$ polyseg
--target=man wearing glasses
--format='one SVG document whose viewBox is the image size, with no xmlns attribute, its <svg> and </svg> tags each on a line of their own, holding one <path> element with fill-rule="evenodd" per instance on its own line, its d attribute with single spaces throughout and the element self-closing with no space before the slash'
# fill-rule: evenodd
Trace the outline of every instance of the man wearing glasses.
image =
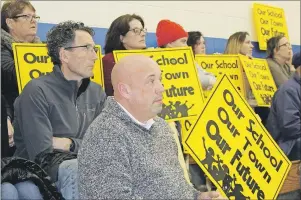
<svg viewBox="0 0 301 200">
<path fill-rule="evenodd" d="M 15 155 L 21 157 L 32 160 L 40 160 L 46 158 L 51 160 L 58 150 L 65 152 L 72 152 L 76 155 L 86 130 L 92 121 L 96 118 L 103 108 L 106 96 L 101 86 L 91 82 L 89 78 L 93 76 L 93 71 L 94 63 L 97 58 L 95 44 L 92 38 L 94 34 L 93 30 L 82 23 L 76 23 L 71 21 L 67 21 L 59 24 L 51 29 L 47 35 L 47 43 L 48 53 L 54 65 L 53 70 L 50 74 L 32 80 L 27 84 L 15 103 L 15 141 L 17 149 Z M 58 187 L 63 196 L 67 199 L 78 199 L 77 178 L 77 159 L 66 160 L 62 159 L 62 163 L 55 163 L 54 167 L 48 167 L 46 171 L 48 171 Z"/>
<path fill-rule="evenodd" d="M 278 89 L 284 82 L 285 82 L 293 75 L 295 70 L 291 68 L 289 64 L 287 63 L 291 60 L 292 54 L 292 49 L 291 45 L 286 37 L 282 35 L 281 35 L 270 38 L 267 42 L 267 61 L 276 85 Z"/>
</svg>

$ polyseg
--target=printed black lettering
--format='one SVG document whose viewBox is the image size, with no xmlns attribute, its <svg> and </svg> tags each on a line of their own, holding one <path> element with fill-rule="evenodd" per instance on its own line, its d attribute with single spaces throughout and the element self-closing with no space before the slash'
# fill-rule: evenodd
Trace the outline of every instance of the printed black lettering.
<svg viewBox="0 0 301 200">
<path fill-rule="evenodd" d="M 263 140 L 263 136 L 262 134 L 258 134 L 253 128 L 255 124 L 255 122 L 251 119 L 249 119 L 249 127 L 246 128 L 247 131 L 252 134 L 252 136 L 255 143 L 256 141 L 256 145 L 258 145 L 262 152 L 264 156 L 268 159 L 269 159 L 271 166 L 278 172 L 280 168 L 282 165 L 283 161 L 281 160 L 277 161 L 275 157 L 271 155 L 272 152 L 266 147 L 264 142 Z"/>
<path fill-rule="evenodd" d="M 221 61 L 223 62 L 219 63 L 220 60 L 216 60 L 215 63 L 216 61 L 217 69 L 222 68 L 230 68 L 228 69 L 234 68 L 238 68 L 238 61 L 237 59 L 234 63 L 232 62 L 233 63 L 228 63 L 223 60 Z"/>
<path fill-rule="evenodd" d="M 32 64 L 36 62 L 36 56 L 32 53 L 28 53 L 24 54 L 24 58 L 23 56 L 25 62 L 30 63 L 28 64 Z"/>
<path fill-rule="evenodd" d="M 202 61 L 201 63 L 201 67 L 204 69 L 208 69 L 206 68 L 212 69 L 213 65 L 212 63 L 208 63 L 208 65 L 206 62 Z"/>
<path fill-rule="evenodd" d="M 230 75 L 230 78 L 233 80 L 238 80 L 238 75 Z"/>
<path fill-rule="evenodd" d="M 206 127 L 206 131 L 209 137 L 213 140 L 215 140 L 217 145 L 224 155 L 227 152 L 225 151 L 230 151 L 231 149 L 228 144 L 222 137 L 220 134 L 219 128 L 216 122 L 212 120 L 209 120 L 207 123 Z M 212 131 L 211 127 L 214 127 L 214 131 Z"/>
<path fill-rule="evenodd" d="M 186 132 L 187 131 L 188 131 L 192 124 L 191 123 L 189 120 L 185 120 L 184 124 Z"/>
<path fill-rule="evenodd" d="M 250 167 L 246 166 L 243 165 L 242 162 L 240 162 L 242 155 L 242 153 L 237 149 L 235 153 L 230 162 L 234 167 L 235 160 L 236 161 L 238 161 L 236 168 L 237 173 L 242 177 L 242 179 L 246 184 L 252 192 L 254 195 L 257 191 L 257 197 L 260 197 L 260 199 L 264 199 L 264 195 L 265 196 L 263 192 L 256 181 L 252 176 L 250 171 Z"/>
<path fill-rule="evenodd" d="M 163 55 L 161 56 L 162 57 L 156 60 L 157 64 L 161 66 L 164 65 L 173 65 L 182 64 L 180 65 L 184 64 L 188 64 L 187 56 L 185 52 L 183 55 L 183 57 L 176 58 L 172 57 L 173 58 L 168 58 Z"/>
<path fill-rule="evenodd" d="M 218 116 L 221 121 L 222 122 L 227 125 L 227 127 L 230 132 L 233 136 L 234 137 L 236 137 L 236 135 L 240 135 L 240 134 L 237 130 L 235 126 L 230 120 L 229 116 L 227 112 L 224 108 L 220 107 L 218 109 Z M 223 112 L 225 117 L 222 116 L 222 114 Z"/>
<path fill-rule="evenodd" d="M 231 92 L 227 89 L 225 89 L 223 93 L 223 96 L 225 101 L 228 105 L 232 107 L 232 109 L 238 118 L 239 119 L 241 119 L 242 116 L 244 118 L 245 116 L 240 109 L 234 102 L 234 98 Z M 227 98 L 228 97 L 230 98 Z"/>
<path fill-rule="evenodd" d="M 266 13 L 266 11 L 264 11 L 259 8 L 258 7 L 257 12 L 259 15 L 265 15 Z"/>
<path fill-rule="evenodd" d="M 245 145 L 244 145 L 243 149 L 246 150 L 249 145 L 252 146 L 251 142 L 249 141 L 247 137 L 245 137 L 246 141 Z"/>
<path fill-rule="evenodd" d="M 264 35 L 270 36 L 270 30 L 267 30 L 262 27 L 261 28 L 261 34 Z"/>
<path fill-rule="evenodd" d="M 253 82 L 253 87 L 254 85 L 255 90 L 262 90 L 261 85 L 256 83 L 257 82 Z"/>
<path fill-rule="evenodd" d="M 30 78 L 32 79 L 37 78 L 41 76 L 42 76 L 42 72 L 38 71 L 40 70 L 34 69 L 30 71 L 29 74 Z"/>
<path fill-rule="evenodd" d="M 49 74 L 51 72 L 42 72 L 37 69 L 34 69 L 30 71 L 29 74 L 30 78 L 32 79 L 37 78 L 43 75 Z"/>
<path fill-rule="evenodd" d="M 260 23 L 263 24 L 268 24 L 268 20 L 266 20 L 262 18 L 260 18 Z"/>
<path fill-rule="evenodd" d="M 166 91 L 166 96 L 169 97 L 178 97 L 183 96 L 194 95 L 194 88 L 190 86 L 186 87 L 180 87 L 178 88 L 173 85 L 171 85 L 171 88 L 167 89 L 166 89 L 165 93 Z"/>
<path fill-rule="evenodd" d="M 188 72 L 177 72 L 175 73 L 167 73 L 165 74 L 165 78 L 168 80 L 179 79 L 183 78 L 184 79 L 189 78 L 189 76 Z"/>
<path fill-rule="evenodd" d="M 36 56 L 35 54 L 31 53 L 25 53 L 23 57 L 25 62 L 29 64 L 32 64 L 37 62 L 38 63 L 47 63 L 49 58 L 49 56 Z"/>
</svg>

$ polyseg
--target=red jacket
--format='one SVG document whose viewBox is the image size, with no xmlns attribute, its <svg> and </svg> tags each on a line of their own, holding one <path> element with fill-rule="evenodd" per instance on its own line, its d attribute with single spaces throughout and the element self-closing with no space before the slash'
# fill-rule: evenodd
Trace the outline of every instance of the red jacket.
<svg viewBox="0 0 301 200">
<path fill-rule="evenodd" d="M 114 91 L 113 88 L 111 80 L 111 73 L 113 68 L 115 64 L 115 60 L 113 54 L 114 53 L 107 53 L 102 59 L 103 67 L 104 79 L 104 83 L 105 91 L 108 97 L 109 96 L 113 96 Z"/>
</svg>

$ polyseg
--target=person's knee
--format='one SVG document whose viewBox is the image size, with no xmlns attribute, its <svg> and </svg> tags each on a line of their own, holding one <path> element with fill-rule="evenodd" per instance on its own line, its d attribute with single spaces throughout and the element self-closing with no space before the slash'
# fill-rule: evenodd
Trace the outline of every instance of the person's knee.
<svg viewBox="0 0 301 200">
<path fill-rule="evenodd" d="M 15 186 L 10 183 L 5 182 L 1 184 L 1 199 L 6 200 L 15 200 L 19 199 L 18 192 Z"/>
<path fill-rule="evenodd" d="M 73 160 L 68 160 L 61 163 L 59 167 L 58 178 L 57 186 L 59 190 L 66 199 L 77 199 L 78 197 L 78 183 L 77 179 L 78 173 L 78 164 L 77 159 L 71 159 Z"/>
<path fill-rule="evenodd" d="M 67 160 L 61 163 L 59 167 L 59 176 L 68 176 L 73 174 L 77 175 L 78 169 L 78 164 L 77 159 L 73 159 L 71 160 Z"/>
<path fill-rule="evenodd" d="M 22 199 L 42 199 L 42 196 L 39 189 L 33 182 L 29 181 L 24 181 L 26 182 L 22 182 L 15 184 L 15 186 L 18 192 L 19 197 Z"/>
</svg>

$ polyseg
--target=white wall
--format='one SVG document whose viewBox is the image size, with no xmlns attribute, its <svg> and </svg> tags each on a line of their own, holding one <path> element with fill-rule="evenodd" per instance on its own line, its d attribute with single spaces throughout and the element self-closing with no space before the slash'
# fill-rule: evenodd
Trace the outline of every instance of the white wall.
<svg viewBox="0 0 301 200">
<path fill-rule="evenodd" d="M 32 1 L 32 2 L 41 18 L 41 22 L 54 23 L 58 23 L 65 20 L 69 20 L 82 21 L 88 25 L 103 28 L 108 28 L 112 21 L 120 15 L 128 13 L 135 13 L 140 15 L 144 18 L 147 27 L 150 32 L 155 32 L 157 23 L 162 19 L 166 18 L 177 22 L 183 26 L 187 31 L 196 30 L 202 31 L 206 36 L 211 37 L 223 38 L 227 39 L 231 34 L 237 31 L 246 31 L 250 33 L 253 41 L 257 41 L 255 34 L 252 12 L 252 5 L 255 1 L 165 1 L 78 1 Z M 285 12 L 291 43 L 296 45 L 300 45 L 300 1 L 257 1 L 260 3 L 283 8 Z"/>
</svg>

